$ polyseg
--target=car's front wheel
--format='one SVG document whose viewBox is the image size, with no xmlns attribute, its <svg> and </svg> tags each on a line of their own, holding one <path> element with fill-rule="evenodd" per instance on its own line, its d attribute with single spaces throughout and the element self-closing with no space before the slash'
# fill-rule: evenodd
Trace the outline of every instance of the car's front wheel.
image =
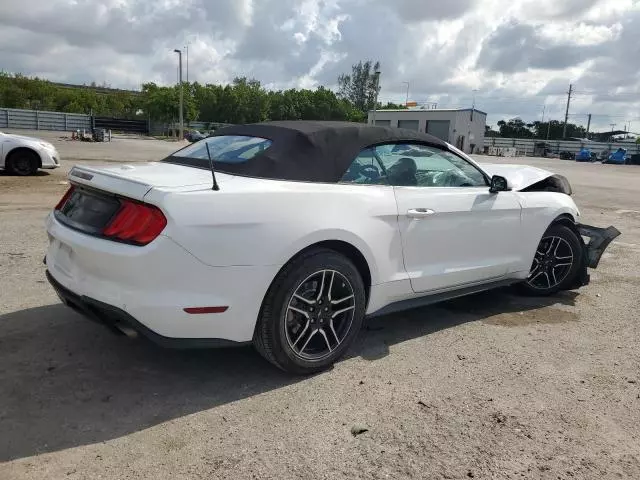
<svg viewBox="0 0 640 480">
<path fill-rule="evenodd" d="M 316 249 L 305 253 L 294 260 L 281 271 L 270 288 L 265 298 L 254 336 L 254 345 L 265 358 L 283 370 L 299 374 L 308 374 L 327 369 L 346 352 L 360 330 L 366 307 L 366 293 L 362 278 L 354 264 L 346 257 L 332 250 Z"/>
<path fill-rule="evenodd" d="M 21 176 L 25 176 L 34 175 L 38 169 L 38 155 L 31 151 L 22 148 L 21 150 L 17 150 L 8 157 L 7 162 L 7 170 L 14 175 Z"/>
<path fill-rule="evenodd" d="M 570 228 L 561 224 L 556 224 L 549 227 L 543 236 L 536 250 L 529 275 L 526 280 L 521 286 L 525 293 L 536 295 L 549 295 L 559 291 L 569 289 L 575 284 L 575 280 L 580 270 L 582 262 L 582 246 L 579 236 Z"/>
</svg>

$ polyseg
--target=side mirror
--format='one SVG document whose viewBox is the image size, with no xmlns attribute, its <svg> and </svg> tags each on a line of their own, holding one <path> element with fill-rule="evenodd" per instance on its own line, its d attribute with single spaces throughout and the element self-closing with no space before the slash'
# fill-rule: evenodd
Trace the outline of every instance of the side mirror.
<svg viewBox="0 0 640 480">
<path fill-rule="evenodd" d="M 491 177 L 490 193 L 497 193 L 503 191 L 509 191 L 508 183 L 507 179 L 501 176 L 495 175 Z"/>
</svg>

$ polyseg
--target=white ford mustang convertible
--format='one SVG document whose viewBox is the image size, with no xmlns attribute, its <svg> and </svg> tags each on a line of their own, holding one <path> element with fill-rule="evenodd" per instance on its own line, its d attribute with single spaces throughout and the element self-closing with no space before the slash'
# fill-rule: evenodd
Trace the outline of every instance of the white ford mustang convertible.
<svg viewBox="0 0 640 480">
<path fill-rule="evenodd" d="M 253 342 L 261 354 L 277 366 L 293 373 L 308 373 L 327 368 L 345 353 L 360 329 L 364 317 L 386 314 L 509 284 L 518 284 L 526 294 L 546 295 L 588 284 L 587 268 L 595 268 L 604 250 L 620 232 L 581 224 L 566 178 L 530 166 L 480 165 L 452 146 L 428 135 L 412 131 L 337 122 L 274 122 L 228 127 L 157 162 L 73 168 L 69 175 L 71 187 L 46 220 L 50 244 L 45 258 L 48 279 L 64 303 L 92 319 L 130 336 L 144 336 L 164 346 L 201 347 Z"/>
</svg>

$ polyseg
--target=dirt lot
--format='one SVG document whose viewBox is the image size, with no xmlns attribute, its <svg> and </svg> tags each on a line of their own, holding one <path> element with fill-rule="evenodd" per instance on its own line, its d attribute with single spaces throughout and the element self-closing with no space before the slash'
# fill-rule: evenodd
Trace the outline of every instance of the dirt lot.
<svg viewBox="0 0 640 480">
<path fill-rule="evenodd" d="M 272 368 L 250 349 L 207 351 L 168 351 L 113 335 L 62 306 L 45 280 L 42 259 L 48 241 L 43 228 L 44 217 L 66 189 L 64 174 L 75 161 L 156 159 L 177 148 L 175 144 L 151 140 L 116 139 L 112 144 L 95 145 L 58 141 L 65 168 L 26 179 L 0 176 L 0 479 L 20 479 L 355 478 L 501 479 L 514 478 L 573 479 L 640 478 L 640 302 L 640 168 L 537 159 L 480 159 L 540 166 L 568 175 L 586 223 L 617 226 L 624 234 L 611 246 L 587 288 L 540 300 L 524 299 L 505 289 L 368 322 L 352 352 L 331 371 L 309 378 L 293 378 Z M 369 429 L 355 438 L 350 432 L 355 424 Z"/>
</svg>

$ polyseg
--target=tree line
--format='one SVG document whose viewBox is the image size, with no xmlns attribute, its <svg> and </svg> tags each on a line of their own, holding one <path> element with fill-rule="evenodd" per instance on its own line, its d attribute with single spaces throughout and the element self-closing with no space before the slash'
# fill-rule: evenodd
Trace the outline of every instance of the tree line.
<svg viewBox="0 0 640 480">
<path fill-rule="evenodd" d="M 490 126 L 486 126 L 485 136 L 490 137 L 521 138 L 528 138 L 544 140 L 563 140 L 564 122 L 556 120 L 552 120 L 544 122 L 536 121 L 529 123 L 524 122 L 521 118 L 516 117 L 508 120 L 501 120 L 497 122 L 498 130 L 493 130 Z M 571 123 L 567 123 L 566 138 L 585 138 L 587 134 L 586 129 L 582 126 Z"/>
<path fill-rule="evenodd" d="M 380 67 L 378 62 L 366 61 L 353 65 L 351 75 L 340 75 L 338 81 L 339 89 L 338 93 L 321 86 L 315 89 L 293 89 L 274 91 L 265 89 L 258 80 L 241 77 L 236 78 L 228 85 L 183 82 L 184 116 L 186 122 L 197 120 L 201 121 L 238 124 L 274 120 L 339 120 L 361 122 L 366 121 L 367 113 L 374 106 L 379 88 L 375 73 Z M 142 118 L 160 122 L 176 122 L 179 117 L 179 103 L 180 89 L 178 85 L 163 86 L 152 83 L 144 83 L 140 92 L 121 91 L 97 88 L 95 84 L 73 88 L 62 86 L 43 79 L 0 72 L 0 107 L 58 111 L 69 113 L 80 113 L 123 118 Z M 390 102 L 385 105 L 378 103 L 376 108 L 405 108 Z"/>
</svg>

